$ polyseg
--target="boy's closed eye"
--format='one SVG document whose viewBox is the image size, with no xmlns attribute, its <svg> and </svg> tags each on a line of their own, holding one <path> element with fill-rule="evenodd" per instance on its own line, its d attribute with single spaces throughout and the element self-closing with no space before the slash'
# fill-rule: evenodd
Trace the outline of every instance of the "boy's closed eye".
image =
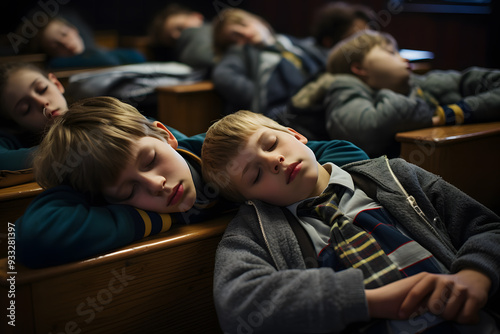
<svg viewBox="0 0 500 334">
<path fill-rule="evenodd" d="M 157 159 L 156 160 L 157 154 L 156 156 L 156 151 L 153 150 L 153 151 L 149 153 L 148 158 L 146 158 L 146 163 L 144 169 L 147 170 L 148 170 L 154 167 Z"/>
<path fill-rule="evenodd" d="M 124 198 L 116 200 L 118 201 L 116 202 L 124 202 L 130 200 L 134 197 L 135 193 L 135 183 L 134 185 L 133 183 L 132 188 L 129 194 L 124 196 Z"/>
<path fill-rule="evenodd" d="M 279 138 L 277 137 L 275 137 L 270 143 L 270 147 L 268 147 L 267 151 L 269 152 L 273 150 L 277 147 L 279 142 Z"/>
<path fill-rule="evenodd" d="M 270 138 L 270 140 L 265 144 L 264 149 L 265 151 L 270 152 L 277 148 L 279 142 L 279 138 L 278 137 L 274 137 L 274 139 Z M 257 168 L 257 173 L 255 177 L 252 182 L 253 185 L 258 183 L 260 179 L 261 175 L 261 169 L 259 168 Z"/>
<path fill-rule="evenodd" d="M 47 90 L 48 89 L 48 85 L 44 85 L 46 86 L 37 87 L 36 92 L 40 95 L 44 94 Z"/>
<path fill-rule="evenodd" d="M 258 183 L 259 182 L 261 173 L 260 174 L 261 170 L 262 169 L 258 168 L 257 171 L 256 177 L 254 179 L 252 183 L 254 185 Z"/>
</svg>

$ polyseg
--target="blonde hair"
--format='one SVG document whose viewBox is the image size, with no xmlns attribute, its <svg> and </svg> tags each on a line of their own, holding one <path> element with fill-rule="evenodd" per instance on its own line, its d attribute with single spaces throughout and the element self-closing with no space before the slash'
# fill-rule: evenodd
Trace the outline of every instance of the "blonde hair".
<svg viewBox="0 0 500 334">
<path fill-rule="evenodd" d="M 238 24 L 242 22 L 248 18 L 252 18 L 257 20 L 261 22 L 264 26 L 268 28 L 272 35 L 274 31 L 269 23 L 259 16 L 253 14 L 244 10 L 236 8 L 227 8 L 222 10 L 217 17 L 215 17 L 212 23 L 213 31 L 213 46 L 215 55 L 219 58 L 225 53 L 230 46 L 234 44 L 230 38 L 226 35 L 224 31 L 225 27 L 229 24 Z"/>
<path fill-rule="evenodd" d="M 372 30 L 363 30 L 340 42 L 332 49 L 329 55 L 327 63 L 327 71 L 333 74 L 353 74 L 351 70 L 351 65 L 354 63 L 361 63 L 368 52 L 375 46 L 382 46 L 380 47 L 391 46 L 397 51 L 397 43 L 393 37 L 389 34 Z"/>
<path fill-rule="evenodd" d="M 288 128 L 261 114 L 245 110 L 241 110 L 237 112 L 226 116 L 215 123 L 208 130 L 202 148 L 202 170 L 203 176 L 207 182 L 217 187 L 223 196 L 230 200 L 237 202 L 243 202 L 245 199 L 231 182 L 229 176 L 231 172 L 232 161 L 241 150 L 251 135 L 260 128 L 265 127 L 279 131 L 288 132 Z"/>
<path fill-rule="evenodd" d="M 96 195 L 100 193 L 103 187 L 115 182 L 123 166 L 132 158 L 131 151 L 131 145 L 139 139 L 146 136 L 154 137 L 162 140 L 166 138 L 166 132 L 158 128 L 132 106 L 111 97 L 94 97 L 81 100 L 71 105 L 66 113 L 56 118 L 53 124 L 40 144 L 34 159 L 34 168 L 36 181 L 43 187 L 47 188 L 62 184 L 67 184 L 80 191 Z"/>
</svg>

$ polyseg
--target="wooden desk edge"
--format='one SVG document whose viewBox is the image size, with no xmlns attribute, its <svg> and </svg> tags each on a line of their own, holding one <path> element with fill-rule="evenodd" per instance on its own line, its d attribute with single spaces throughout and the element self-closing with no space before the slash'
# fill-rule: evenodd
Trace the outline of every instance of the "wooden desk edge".
<svg viewBox="0 0 500 334">
<path fill-rule="evenodd" d="M 41 193 L 44 190 L 35 182 L 31 182 L 18 185 L 2 188 L 0 188 L 0 202 L 16 199 L 29 197 L 33 197 Z"/>
<path fill-rule="evenodd" d="M 78 271 L 116 261 L 124 260 L 141 255 L 147 252 L 155 252 L 181 245 L 211 238 L 221 236 L 225 230 L 234 213 L 227 213 L 215 218 L 207 221 L 189 225 L 174 226 L 168 231 L 141 240 L 129 245 L 99 256 L 84 260 L 56 266 L 37 269 L 30 269 L 16 263 L 16 284 L 26 284 L 35 281 L 43 280 L 55 276 Z M 6 279 L 11 275 L 7 275 L 8 270 L 7 261 L 7 257 L 0 259 L 0 286 L 8 286 Z"/>
<path fill-rule="evenodd" d="M 396 140 L 399 142 L 413 142 L 417 141 L 422 142 L 432 142 L 436 144 L 453 143 L 466 140 L 472 137 L 480 138 L 490 136 L 496 135 L 500 133 L 500 122 L 493 122 L 491 123 L 482 123 L 452 126 L 434 127 L 398 133 L 396 135 Z"/>
<path fill-rule="evenodd" d="M 203 92 L 214 91 L 214 84 L 210 81 L 201 81 L 199 82 L 176 85 L 171 86 L 157 87 L 157 92 L 176 93 L 180 94 L 182 93 Z"/>
</svg>

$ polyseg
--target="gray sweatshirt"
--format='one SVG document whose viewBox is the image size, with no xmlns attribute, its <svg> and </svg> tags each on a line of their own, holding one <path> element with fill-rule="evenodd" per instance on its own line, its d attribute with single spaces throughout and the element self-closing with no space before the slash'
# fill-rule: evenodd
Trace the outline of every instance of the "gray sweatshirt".
<svg viewBox="0 0 500 334">
<path fill-rule="evenodd" d="M 368 321 L 369 317 L 361 270 L 353 268 L 337 272 L 329 268 L 307 268 L 297 239 L 281 209 L 258 201 L 251 201 L 241 207 L 238 213 L 227 229 L 217 251 L 214 278 L 214 299 L 221 326 L 225 333 L 302 333 L 341 332 L 351 324 Z M 376 200 L 396 218 L 422 246 L 428 250 L 454 274 L 464 268 L 472 268 L 488 274 L 492 281 L 490 296 L 497 292 L 500 280 L 500 218 L 488 209 L 439 177 L 401 159 L 388 160 L 382 157 L 376 159 L 352 163 L 343 167 L 349 174 L 363 177 L 376 191 Z"/>
</svg>

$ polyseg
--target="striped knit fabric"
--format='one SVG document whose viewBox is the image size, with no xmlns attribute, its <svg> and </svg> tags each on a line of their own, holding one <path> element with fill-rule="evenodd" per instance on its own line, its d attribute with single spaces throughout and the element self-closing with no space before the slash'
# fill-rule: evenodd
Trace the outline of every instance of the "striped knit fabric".
<svg viewBox="0 0 500 334">
<path fill-rule="evenodd" d="M 357 268 L 362 270 L 364 277 L 364 283 L 366 288 L 375 288 L 392 282 L 401 278 L 398 268 L 389 258 L 375 239 L 368 233 L 348 220 L 339 209 L 337 204 L 342 193 L 341 187 L 331 184 L 319 197 L 305 201 L 296 209 L 299 216 L 310 216 L 321 220 L 331 226 L 331 231 L 330 233 L 331 241 L 336 257 L 340 262 L 341 266 L 345 268 Z"/>
</svg>

